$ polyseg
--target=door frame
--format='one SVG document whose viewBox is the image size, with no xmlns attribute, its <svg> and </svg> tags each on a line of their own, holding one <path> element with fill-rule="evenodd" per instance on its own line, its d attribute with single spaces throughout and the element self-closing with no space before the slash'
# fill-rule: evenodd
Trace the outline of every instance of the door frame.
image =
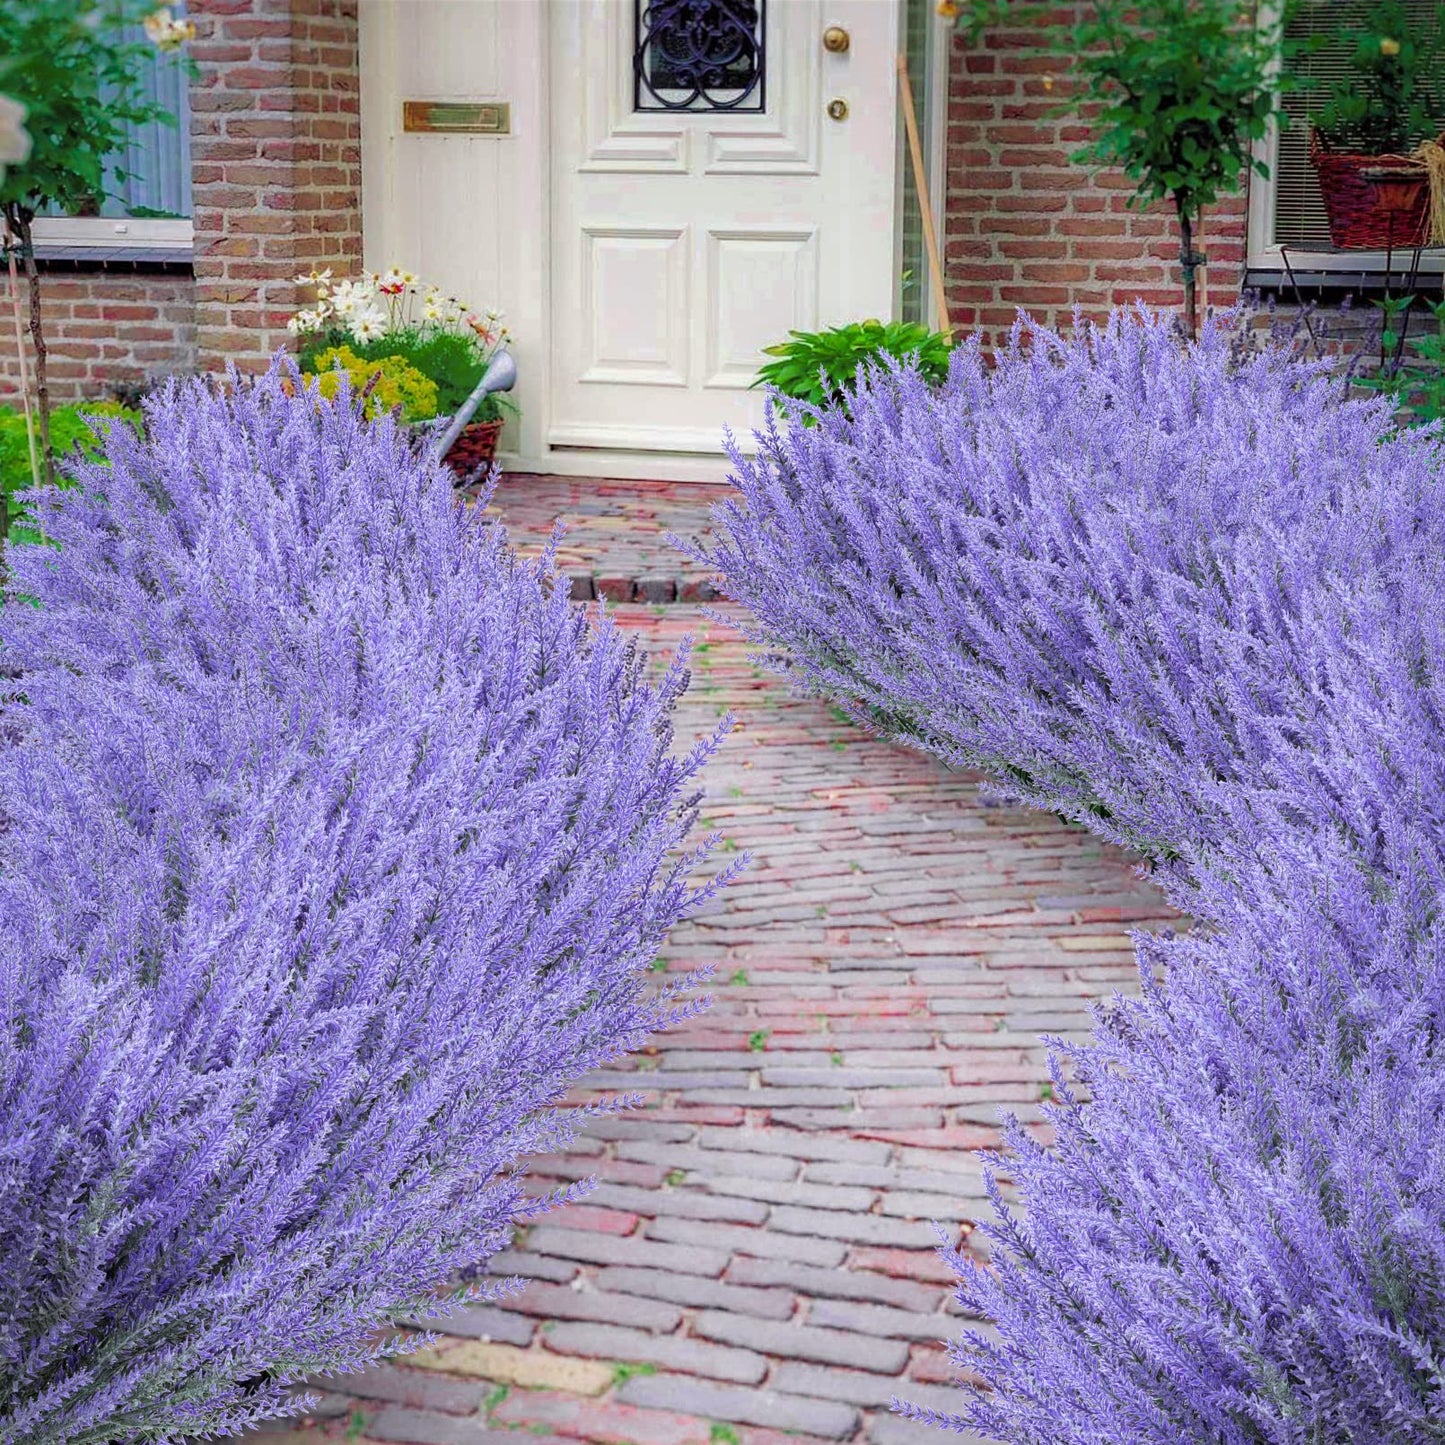
<svg viewBox="0 0 1445 1445">
<path fill-rule="evenodd" d="M 511 134 L 448 139 L 507 148 L 504 193 L 482 200 L 500 220 L 478 244 L 500 250 L 504 296 L 475 299 L 482 305 L 497 301 L 507 313 L 519 365 L 521 421 L 502 460 L 507 470 L 576 476 L 692 481 L 724 481 L 732 465 L 727 457 L 656 451 L 556 446 L 547 441 L 552 419 L 549 355 L 556 329 L 565 322 L 554 314 L 550 280 L 553 261 L 552 72 L 552 0 L 522 4 L 493 0 L 508 45 L 507 94 L 467 98 L 505 100 L 511 106 Z M 401 94 L 397 71 L 402 46 L 414 43 L 405 23 L 410 6 L 402 0 L 360 0 L 364 263 L 373 270 L 407 262 L 407 238 L 426 218 L 402 215 L 394 202 L 392 182 L 402 158 L 401 114 L 403 99 L 458 99 L 454 96 Z M 929 81 L 939 88 L 925 139 L 932 176 L 942 175 L 946 69 L 935 66 Z M 902 200 L 901 157 L 894 160 L 895 216 Z M 899 9 L 900 34 L 907 0 L 891 0 Z M 895 234 L 892 270 L 898 271 L 899 245 Z M 527 237 L 544 237 L 543 245 L 527 245 Z M 948 45 L 937 46 L 945 68 Z"/>
</svg>

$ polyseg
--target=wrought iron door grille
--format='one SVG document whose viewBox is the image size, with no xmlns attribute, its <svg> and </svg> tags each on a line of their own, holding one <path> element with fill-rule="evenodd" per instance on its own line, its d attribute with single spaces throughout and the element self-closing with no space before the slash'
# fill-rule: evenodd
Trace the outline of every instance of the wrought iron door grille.
<svg viewBox="0 0 1445 1445">
<path fill-rule="evenodd" d="M 635 0 L 634 110 L 642 111 L 721 110 L 761 112 L 765 107 L 765 0 Z"/>
</svg>

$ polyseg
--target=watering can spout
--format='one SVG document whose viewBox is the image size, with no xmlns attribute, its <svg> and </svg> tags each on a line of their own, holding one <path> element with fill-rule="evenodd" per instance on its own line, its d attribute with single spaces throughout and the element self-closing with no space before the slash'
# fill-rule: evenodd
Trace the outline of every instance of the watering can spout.
<svg viewBox="0 0 1445 1445">
<path fill-rule="evenodd" d="M 517 381 L 517 370 L 515 360 L 509 350 L 503 349 L 496 353 L 482 379 L 482 385 L 485 393 L 511 390 Z"/>
<path fill-rule="evenodd" d="M 493 356 L 483 376 L 441 435 L 435 449 L 435 456 L 439 459 L 445 456 L 489 393 L 511 390 L 517 381 L 517 370 L 515 360 L 509 351 L 503 348 Z"/>
</svg>

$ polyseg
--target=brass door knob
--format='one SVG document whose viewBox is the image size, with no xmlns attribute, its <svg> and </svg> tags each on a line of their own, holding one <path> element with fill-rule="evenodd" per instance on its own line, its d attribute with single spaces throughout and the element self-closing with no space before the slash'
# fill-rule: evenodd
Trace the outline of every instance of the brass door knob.
<svg viewBox="0 0 1445 1445">
<path fill-rule="evenodd" d="M 849 51 L 851 41 L 848 31 L 841 26 L 831 25 L 825 29 L 823 36 L 824 49 L 831 53 L 840 54 Z"/>
<path fill-rule="evenodd" d="M 827 104 L 826 111 L 830 118 L 836 121 L 841 121 L 846 119 L 849 113 L 847 101 L 836 97 Z"/>
</svg>

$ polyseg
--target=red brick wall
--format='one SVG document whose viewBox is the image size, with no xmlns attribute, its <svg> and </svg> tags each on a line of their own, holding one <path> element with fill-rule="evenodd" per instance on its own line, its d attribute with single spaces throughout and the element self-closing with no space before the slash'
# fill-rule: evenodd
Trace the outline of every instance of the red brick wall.
<svg viewBox="0 0 1445 1445">
<path fill-rule="evenodd" d="M 286 339 L 285 322 L 298 299 L 292 277 L 316 264 L 355 270 L 361 257 L 359 85 L 357 50 L 357 0 L 191 0 L 199 35 L 191 50 L 198 72 L 191 88 L 195 240 L 192 275 L 76 271 L 68 264 L 46 274 L 43 293 L 53 396 L 58 400 L 101 395 L 116 384 L 235 361 L 244 367 L 261 367 Z M 18 367 L 7 293 L 0 323 L 0 399 L 17 393 Z"/>
<path fill-rule="evenodd" d="M 360 146 L 357 0 L 199 0 L 191 7 L 200 32 L 192 50 L 203 74 L 191 94 L 196 235 L 195 266 L 198 336 L 202 366 L 218 366 L 230 359 L 246 367 L 260 366 L 288 339 L 284 324 L 299 300 L 292 276 L 317 264 L 343 271 L 359 268 L 361 255 Z"/>
<path fill-rule="evenodd" d="M 1067 158 L 1089 138 L 1088 127 L 1049 115 L 1066 81 L 1056 61 L 1025 53 L 1027 35 L 998 32 L 971 47 L 956 33 L 949 65 L 944 244 L 947 293 L 953 325 L 967 332 L 982 327 L 994 340 L 1010 328 L 1021 305 L 1049 325 L 1068 325 L 1076 305 L 1092 317 L 1139 298 L 1156 306 L 1178 308 L 1182 303 L 1177 234 L 1170 209 L 1130 210 L 1133 185 L 1120 171 L 1094 171 Z M 1208 254 L 1207 283 L 1211 303 L 1237 295 L 1245 249 L 1245 198 L 1228 197 L 1206 215 L 1195 247 Z"/>
<path fill-rule="evenodd" d="M 49 362 L 48 373 L 52 396 L 58 401 L 106 395 L 116 386 L 195 369 L 196 356 L 194 284 L 190 274 L 109 274 L 93 271 L 49 271 L 41 280 Z M 0 316 L 0 402 L 19 395 L 19 373 L 7 281 Z"/>
</svg>

